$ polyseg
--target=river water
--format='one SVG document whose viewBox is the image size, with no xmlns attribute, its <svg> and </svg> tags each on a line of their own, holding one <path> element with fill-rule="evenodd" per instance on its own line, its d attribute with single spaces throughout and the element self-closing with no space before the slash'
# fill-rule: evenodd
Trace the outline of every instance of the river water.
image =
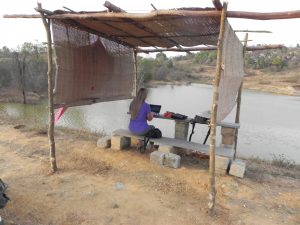
<svg viewBox="0 0 300 225">
<path fill-rule="evenodd" d="M 296 97 L 277 95 L 244 90 L 242 96 L 242 100 L 239 135 L 238 140 L 238 156 L 248 157 L 252 156 L 264 159 L 272 159 L 280 156 L 300 164 L 300 97 Z M 127 127 L 129 119 L 127 113 L 130 100 L 123 100 L 69 108 L 61 118 L 56 126 L 61 126 L 97 132 L 102 132 L 110 135 L 113 130 Z M 197 113 L 204 111 L 209 110 L 212 97 L 212 87 L 208 85 L 196 84 L 185 86 L 175 86 L 167 85 L 149 89 L 148 103 L 161 104 L 162 106 L 161 112 L 171 111 L 183 114 L 193 118 Z M 47 108 L 45 104 L 37 105 L 29 105 L 0 103 L 0 111 L 7 113 L 13 117 L 22 117 L 27 118 L 34 122 L 44 124 L 48 122 L 47 113 Z M 151 123 L 161 129 L 164 136 L 170 137 L 174 137 L 174 121 L 158 119 L 154 119 Z M 208 129 L 206 125 L 197 124 L 195 128 L 195 133 L 193 136 L 193 141 L 202 143 Z M 235 115 L 235 110 L 224 121 L 233 122 Z M 220 127 L 217 130 L 217 143 L 220 144 Z"/>
</svg>

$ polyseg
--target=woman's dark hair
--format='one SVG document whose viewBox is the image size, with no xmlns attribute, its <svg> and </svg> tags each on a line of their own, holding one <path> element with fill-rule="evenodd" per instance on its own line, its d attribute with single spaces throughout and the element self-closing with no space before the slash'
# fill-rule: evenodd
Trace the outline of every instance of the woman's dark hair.
<svg viewBox="0 0 300 225">
<path fill-rule="evenodd" d="M 131 117 L 132 119 L 136 119 L 139 113 L 141 105 L 142 105 L 145 100 L 147 96 L 147 92 L 148 92 L 146 88 L 140 88 L 136 96 L 133 100 L 130 105 L 130 111 Z"/>
</svg>

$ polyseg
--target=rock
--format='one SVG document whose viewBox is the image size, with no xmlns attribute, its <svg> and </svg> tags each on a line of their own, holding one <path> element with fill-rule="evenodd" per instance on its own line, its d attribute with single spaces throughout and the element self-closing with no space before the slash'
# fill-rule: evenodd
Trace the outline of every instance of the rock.
<svg viewBox="0 0 300 225">
<path fill-rule="evenodd" d="M 119 205 L 115 203 L 113 204 L 112 205 L 113 210 L 114 209 L 119 208 Z"/>
<path fill-rule="evenodd" d="M 115 185 L 116 190 L 121 190 L 125 189 L 125 185 L 121 182 L 117 182 Z"/>
</svg>

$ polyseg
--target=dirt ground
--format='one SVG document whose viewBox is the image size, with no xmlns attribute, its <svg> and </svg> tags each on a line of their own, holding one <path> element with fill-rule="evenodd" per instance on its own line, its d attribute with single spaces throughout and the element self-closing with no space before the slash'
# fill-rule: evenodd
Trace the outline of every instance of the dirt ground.
<svg viewBox="0 0 300 225">
<path fill-rule="evenodd" d="M 7 224 L 35 225 L 39 224 L 48 225 L 145 225 L 189 225 L 204 224 L 261 225 L 288 224 L 293 225 L 300 224 L 300 185 L 299 170 L 294 173 L 294 178 L 282 175 L 274 175 L 262 166 L 260 171 L 250 163 L 247 164 L 246 178 L 241 179 L 230 176 L 218 176 L 216 180 L 217 184 L 217 197 L 216 216 L 212 218 L 207 214 L 208 178 L 208 169 L 207 160 L 188 157 L 183 158 L 181 168 L 177 169 L 164 168 L 149 163 L 149 152 L 141 154 L 134 149 L 120 151 L 96 148 L 96 140 L 89 140 L 72 135 L 57 130 L 56 137 L 57 159 L 59 170 L 56 174 L 49 174 L 48 147 L 48 140 L 46 134 L 42 132 L 31 131 L 12 125 L 7 125 L 4 121 L 0 121 L 0 176 L 9 186 L 7 193 L 11 200 L 5 208 L 0 210 L 0 214 Z"/>
</svg>

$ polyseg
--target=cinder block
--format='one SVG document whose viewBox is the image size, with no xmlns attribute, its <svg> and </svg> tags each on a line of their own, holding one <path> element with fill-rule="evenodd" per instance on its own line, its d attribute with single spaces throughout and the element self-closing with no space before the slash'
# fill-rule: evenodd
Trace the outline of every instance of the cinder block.
<svg viewBox="0 0 300 225">
<path fill-rule="evenodd" d="M 221 130 L 222 140 L 222 144 L 227 145 L 233 145 L 235 140 L 235 128 L 228 128 L 222 127 Z"/>
<path fill-rule="evenodd" d="M 175 137 L 176 139 L 180 139 L 187 140 L 188 133 L 189 127 L 189 123 L 182 121 L 175 121 Z"/>
<path fill-rule="evenodd" d="M 215 158 L 215 168 L 220 170 L 224 170 L 225 172 L 225 174 L 228 169 L 230 163 L 230 159 L 226 157 L 216 155 Z"/>
<path fill-rule="evenodd" d="M 97 147 L 102 148 L 110 148 L 111 146 L 111 138 L 107 136 L 105 137 L 99 138 L 97 141 Z"/>
<path fill-rule="evenodd" d="M 128 137 L 121 136 L 115 135 L 114 134 L 111 138 L 111 148 L 117 150 L 125 149 L 130 147 L 131 143 L 131 139 Z"/>
<path fill-rule="evenodd" d="M 180 156 L 182 155 L 186 155 L 186 154 L 188 150 L 186 149 L 181 148 L 177 147 L 175 147 L 173 146 L 171 151 L 169 152 Z"/>
<path fill-rule="evenodd" d="M 165 157 L 165 154 L 167 154 L 159 151 L 155 151 L 151 153 L 150 156 L 150 162 L 154 164 L 156 164 L 162 166 L 163 166 L 164 161 Z"/>
<path fill-rule="evenodd" d="M 160 145 L 158 149 L 158 151 L 166 153 L 173 153 L 173 147 L 171 146 L 164 145 Z"/>
<path fill-rule="evenodd" d="M 226 175 L 227 174 L 227 170 L 216 168 L 215 169 L 215 174 L 220 175 Z"/>
<path fill-rule="evenodd" d="M 181 157 L 178 155 L 171 153 L 166 153 L 164 159 L 163 165 L 168 167 L 175 168 L 179 168 L 180 166 Z"/>
<path fill-rule="evenodd" d="M 132 137 L 131 140 L 131 146 L 135 146 L 135 147 L 139 145 L 139 141 L 141 141 L 139 139 L 135 138 Z"/>
<path fill-rule="evenodd" d="M 224 135 L 229 135 L 234 136 L 235 134 L 235 128 L 222 127 L 221 130 L 221 134 Z"/>
<path fill-rule="evenodd" d="M 236 159 L 237 160 L 233 160 L 230 167 L 229 174 L 240 178 L 243 178 L 244 176 L 246 165 L 246 163 L 244 161 Z"/>
<path fill-rule="evenodd" d="M 235 141 L 235 137 L 233 136 L 223 136 L 222 134 L 222 144 L 228 146 L 232 146 L 233 145 Z"/>
</svg>

